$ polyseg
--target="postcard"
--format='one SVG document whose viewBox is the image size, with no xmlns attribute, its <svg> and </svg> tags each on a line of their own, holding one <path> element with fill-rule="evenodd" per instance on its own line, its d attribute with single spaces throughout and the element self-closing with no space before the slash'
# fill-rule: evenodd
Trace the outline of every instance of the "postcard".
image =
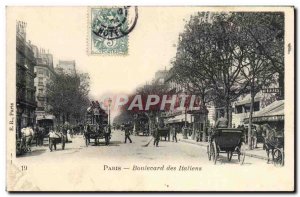
<svg viewBox="0 0 300 197">
<path fill-rule="evenodd" d="M 6 161 L 7 175 L 6 190 L 10 192 L 76 191 L 83 192 L 159 192 L 274 191 L 294 192 L 295 188 L 295 135 L 294 108 L 295 104 L 294 17 L 294 7 L 207 7 L 187 6 L 183 7 L 99 6 L 82 7 L 38 6 L 34 7 L 16 6 L 6 6 L 7 95 L 6 126 Z"/>
</svg>

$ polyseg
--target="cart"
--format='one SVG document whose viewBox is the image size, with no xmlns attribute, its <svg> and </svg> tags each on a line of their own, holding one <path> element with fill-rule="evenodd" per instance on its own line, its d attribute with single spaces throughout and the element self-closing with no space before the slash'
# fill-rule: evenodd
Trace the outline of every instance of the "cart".
<svg viewBox="0 0 300 197">
<path fill-rule="evenodd" d="M 66 149 L 65 148 L 66 141 L 67 139 L 66 135 L 61 132 L 57 132 L 56 135 L 56 137 L 49 137 L 49 148 L 51 152 L 53 149 L 53 145 L 55 150 L 56 150 L 56 146 L 57 144 L 61 144 L 62 150 Z"/>
<path fill-rule="evenodd" d="M 273 152 L 273 162 L 275 166 L 283 166 L 284 164 L 284 137 L 282 136 L 277 136 L 276 139 L 276 146 Z"/>
<path fill-rule="evenodd" d="M 238 156 L 238 160 L 241 165 L 244 163 L 246 151 L 246 146 L 243 139 L 243 134 L 242 130 L 233 128 L 218 128 L 210 138 L 210 142 L 207 148 L 208 159 L 213 161 L 215 165 L 220 155 L 220 153 L 226 153 L 228 161 L 231 161 L 233 155 L 237 155 Z"/>
</svg>

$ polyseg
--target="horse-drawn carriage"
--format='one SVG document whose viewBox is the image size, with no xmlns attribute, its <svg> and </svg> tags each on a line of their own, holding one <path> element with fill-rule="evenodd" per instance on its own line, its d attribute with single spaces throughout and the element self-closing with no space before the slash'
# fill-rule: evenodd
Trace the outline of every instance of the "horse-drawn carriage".
<svg viewBox="0 0 300 197">
<path fill-rule="evenodd" d="M 215 130 L 211 136 L 209 146 L 208 144 L 207 149 L 208 159 L 210 160 L 212 159 L 215 165 L 220 155 L 220 153 L 227 153 L 227 157 L 228 161 L 231 161 L 233 155 L 237 155 L 238 157 L 238 161 L 242 164 L 244 163 L 246 151 L 246 146 L 243 139 L 243 134 L 242 130 L 237 129 L 233 128 L 219 128 Z"/>
<path fill-rule="evenodd" d="M 90 143 L 92 138 L 94 140 L 94 144 L 97 145 L 99 144 L 99 140 L 104 138 L 104 130 L 101 126 L 97 125 L 93 125 L 89 124 L 91 125 L 87 125 L 85 129 L 84 136 L 86 146 L 88 146 Z"/>
<path fill-rule="evenodd" d="M 275 166 L 276 165 L 283 166 L 284 164 L 284 132 L 281 130 L 276 130 L 271 128 L 270 125 L 266 124 L 262 125 L 262 129 L 263 128 L 265 132 L 264 143 L 264 147 L 266 150 L 268 158 L 268 164 L 270 160 L 269 155 L 271 151 L 272 160 Z"/>
</svg>

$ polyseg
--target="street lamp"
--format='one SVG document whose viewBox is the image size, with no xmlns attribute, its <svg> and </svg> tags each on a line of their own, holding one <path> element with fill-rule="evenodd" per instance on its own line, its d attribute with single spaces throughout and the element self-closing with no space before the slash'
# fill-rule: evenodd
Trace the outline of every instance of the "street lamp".
<svg viewBox="0 0 300 197">
<path fill-rule="evenodd" d="M 188 131 L 187 126 L 187 107 L 188 106 L 184 105 L 184 111 L 185 109 L 184 114 L 185 112 L 184 116 L 185 114 L 185 120 L 183 132 L 183 139 L 188 139 L 187 135 Z M 184 91 L 184 95 L 187 95 L 187 93 L 188 92 Z"/>
<path fill-rule="evenodd" d="M 112 101 L 112 100 L 110 97 L 108 100 L 108 108 L 109 106 L 108 110 L 108 114 L 109 118 L 108 116 L 109 120 L 108 119 L 109 123 L 108 121 L 109 127 L 110 129 L 110 109 Z"/>
</svg>

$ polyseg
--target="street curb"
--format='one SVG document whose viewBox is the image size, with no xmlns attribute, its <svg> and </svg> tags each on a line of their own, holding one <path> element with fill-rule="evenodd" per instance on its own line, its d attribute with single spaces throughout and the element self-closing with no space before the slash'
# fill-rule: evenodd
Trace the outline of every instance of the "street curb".
<svg viewBox="0 0 300 197">
<path fill-rule="evenodd" d="M 179 139 L 178 141 L 186 143 L 193 144 L 198 146 L 207 147 L 207 144 L 198 143 L 196 142 L 183 139 Z M 247 153 L 246 151 L 246 156 L 255 158 L 264 160 L 268 160 L 268 158 L 263 156 L 258 155 L 251 153 Z"/>
</svg>

